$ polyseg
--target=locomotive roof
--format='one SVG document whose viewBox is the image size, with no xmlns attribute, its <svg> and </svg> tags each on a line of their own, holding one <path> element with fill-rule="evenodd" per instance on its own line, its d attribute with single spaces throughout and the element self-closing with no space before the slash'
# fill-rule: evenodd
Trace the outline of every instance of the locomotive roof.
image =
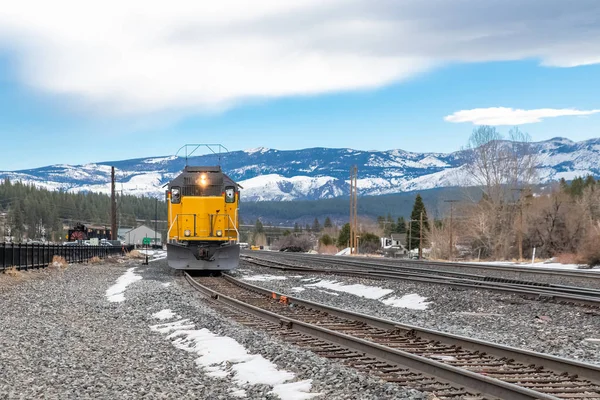
<svg viewBox="0 0 600 400">
<path fill-rule="evenodd" d="M 169 189 L 174 186 L 186 186 L 185 177 L 188 177 L 193 174 L 199 173 L 203 173 L 218 174 L 216 179 L 222 180 L 221 187 L 230 186 L 234 186 L 238 190 L 242 187 L 236 183 L 236 182 L 224 173 L 222 171 L 220 166 L 185 166 L 183 171 L 176 177 L 167 184 Z M 212 180 L 213 178 L 209 178 Z"/>
</svg>

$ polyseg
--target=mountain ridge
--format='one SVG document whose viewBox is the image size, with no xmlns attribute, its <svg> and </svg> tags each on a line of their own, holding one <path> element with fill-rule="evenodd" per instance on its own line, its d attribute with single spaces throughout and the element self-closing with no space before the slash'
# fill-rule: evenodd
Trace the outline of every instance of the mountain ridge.
<svg viewBox="0 0 600 400">
<path fill-rule="evenodd" d="M 377 195 L 444 187 L 458 186 L 457 180 L 464 171 L 465 149 L 448 153 L 430 152 L 411 152 L 400 149 L 392 149 L 383 151 L 317 147 L 294 150 L 281 150 L 260 147 L 221 154 L 221 165 L 224 171 L 244 187 L 242 194 L 244 201 L 307 200 L 334 198 L 348 193 L 348 182 L 350 165 L 358 164 L 358 181 L 359 195 Z M 110 192 L 110 166 L 116 166 L 117 189 L 135 195 L 162 197 L 164 192 L 162 186 L 179 173 L 186 163 L 185 158 L 173 156 L 154 156 L 122 160 L 108 161 L 75 165 L 63 164 L 13 171 L 0 171 L 0 179 L 8 178 L 14 181 L 19 180 L 52 190 Z M 539 154 L 538 170 L 541 182 L 549 182 L 563 178 L 569 180 L 575 177 L 589 174 L 600 178 L 600 137 L 578 142 L 560 136 L 544 141 L 531 143 Z M 213 165 L 218 164 L 216 155 L 189 156 L 188 161 L 189 165 Z"/>
</svg>

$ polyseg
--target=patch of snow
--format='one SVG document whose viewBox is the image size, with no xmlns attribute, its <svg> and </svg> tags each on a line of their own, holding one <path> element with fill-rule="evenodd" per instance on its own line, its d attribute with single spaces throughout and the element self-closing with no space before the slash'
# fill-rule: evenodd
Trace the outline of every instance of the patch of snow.
<svg viewBox="0 0 600 400">
<path fill-rule="evenodd" d="M 292 287 L 290 290 L 293 292 L 301 292 L 305 290 L 307 290 L 303 287 Z"/>
<path fill-rule="evenodd" d="M 164 334 L 169 333 L 167 337 L 177 349 L 197 354 L 196 365 L 205 371 L 208 376 L 222 378 L 232 375 L 232 383 L 234 387 L 230 388 L 230 393 L 236 397 L 245 397 L 246 393 L 244 389 L 247 385 L 261 384 L 273 386 L 272 393 L 284 400 L 298 400 L 309 399 L 321 395 L 321 393 L 310 393 L 312 386 L 312 380 L 307 380 L 296 382 L 287 382 L 295 378 L 294 373 L 278 369 L 276 365 L 258 354 L 250 354 L 245 347 L 232 338 L 225 336 L 219 336 L 204 328 L 195 330 L 195 324 L 190 324 L 188 318 L 177 322 L 150 326 L 150 329 Z"/>
<path fill-rule="evenodd" d="M 132 267 L 127 270 L 122 276 L 118 278 L 117 282 L 106 290 L 106 295 L 108 302 L 121 302 L 125 300 L 124 292 L 129 285 L 137 281 L 142 279 L 142 276 L 134 274 L 136 267 Z"/>
<path fill-rule="evenodd" d="M 164 309 L 152 315 L 153 318 L 163 320 L 167 319 L 178 318 L 178 316 L 169 309 Z"/>
<path fill-rule="evenodd" d="M 183 319 L 178 321 L 150 326 L 151 330 L 164 334 L 172 331 L 176 331 L 189 329 L 193 329 L 195 326 L 194 324 L 190 324 L 190 319 Z"/>
<path fill-rule="evenodd" d="M 425 310 L 431 302 L 427 302 L 424 300 L 428 299 L 417 294 L 409 294 L 401 297 L 392 296 L 388 298 L 381 300 L 384 304 L 395 307 L 406 308 L 420 310 Z"/>
<path fill-rule="evenodd" d="M 340 292 L 343 292 L 366 298 L 371 299 L 378 299 L 393 292 L 391 289 L 385 289 L 380 287 L 370 286 L 359 284 L 346 285 L 335 281 L 327 280 L 321 280 L 315 283 L 305 285 L 305 287 L 316 288 L 322 288 Z"/>
<path fill-rule="evenodd" d="M 242 277 L 243 280 L 254 281 L 265 282 L 275 280 L 284 280 L 288 279 L 284 276 L 280 276 L 272 275 L 265 274 L 267 275 L 260 275 L 246 276 Z"/>
</svg>

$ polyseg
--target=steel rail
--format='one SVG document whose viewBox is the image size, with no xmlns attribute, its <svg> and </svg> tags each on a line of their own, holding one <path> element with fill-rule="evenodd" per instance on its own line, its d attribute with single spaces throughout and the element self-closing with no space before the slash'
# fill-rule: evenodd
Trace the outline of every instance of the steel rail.
<svg viewBox="0 0 600 400">
<path fill-rule="evenodd" d="M 501 266 L 490 264 L 447 262 L 438 261 L 420 260 L 388 259 L 376 259 L 357 256 L 349 257 L 345 257 L 326 255 L 320 255 L 300 253 L 294 253 L 286 252 L 285 257 L 290 256 L 294 258 L 298 258 L 328 260 L 335 260 L 339 262 L 343 258 L 344 262 L 351 263 L 363 263 L 371 265 L 379 265 L 387 267 L 401 265 L 425 265 L 464 268 L 479 269 L 487 269 L 491 270 L 552 275 L 559 276 L 583 278 L 600 279 L 600 270 L 593 272 L 585 270 L 563 270 L 550 268 L 538 267 Z M 272 254 L 278 254 L 279 257 L 282 254 L 273 252 Z"/>
<path fill-rule="evenodd" d="M 408 266 L 404 266 L 379 264 L 343 260 L 335 259 L 337 265 L 353 268 L 356 266 L 357 268 L 366 267 L 372 268 L 377 271 L 386 271 L 396 273 L 403 271 L 412 271 L 423 276 L 433 275 L 464 279 L 470 279 L 482 281 L 503 283 L 510 284 L 535 287 L 550 288 L 565 292 L 576 293 L 600 296 L 600 289 L 586 287 L 574 286 L 550 283 L 542 283 L 518 279 L 502 278 L 498 277 L 443 270 L 417 268 Z"/>
<path fill-rule="evenodd" d="M 286 265 L 276 266 L 266 264 L 256 260 L 245 260 L 248 262 L 265 267 L 303 273 L 317 273 L 334 274 L 367 278 L 417 281 L 420 282 L 472 289 L 482 289 L 512 294 L 516 294 L 539 299 L 573 303 L 596 307 L 600 306 L 600 297 L 587 296 L 568 294 L 550 290 L 539 289 L 535 286 L 527 286 L 481 281 L 469 281 L 465 280 L 462 282 L 457 279 L 451 280 L 427 276 L 415 276 L 414 274 L 388 273 L 382 273 L 370 271 L 364 271 L 322 268 L 297 267 Z M 269 262 L 277 264 L 281 262 L 268 260 Z"/>
<path fill-rule="evenodd" d="M 555 400 L 559 398 L 522 387 L 493 378 L 403 351 L 374 343 L 342 333 L 331 330 L 279 315 L 274 313 L 221 294 L 197 282 L 186 272 L 185 277 L 191 285 L 204 294 L 219 302 L 244 311 L 271 322 L 280 324 L 291 330 L 331 342 L 345 347 L 354 351 L 364 353 L 376 358 L 417 370 L 425 374 L 464 386 L 472 390 L 502 399 L 534 399 Z M 224 277 L 237 284 L 246 285 L 254 290 L 268 295 L 271 291 L 237 281 L 229 276 Z M 334 309 L 329 307 L 288 297 L 289 301 L 298 304 L 311 304 L 311 307 L 319 307 L 323 309 Z M 351 316 L 355 313 L 348 313 L 342 310 L 336 309 L 335 313 L 341 313 L 347 317 Z M 392 323 L 395 329 L 401 329 L 401 325 Z M 362 319 L 371 317 L 361 315 Z"/>
<path fill-rule="evenodd" d="M 503 278 L 492 277 L 481 275 L 438 270 L 424 270 L 419 268 L 386 266 L 382 267 L 377 266 L 373 269 L 359 271 L 378 273 L 383 272 L 389 273 L 400 276 L 417 276 L 437 278 L 438 277 L 445 277 L 458 281 L 490 282 L 518 287 L 545 288 L 560 292 L 600 297 L 600 289 L 547 283 L 541 283 L 537 282 Z M 301 268 L 313 268 L 311 267 L 302 267 L 283 264 L 281 261 L 275 261 L 267 259 L 262 260 L 292 267 Z M 371 267 L 371 265 L 361 263 L 355 268 Z M 348 263 L 338 261 L 337 264 L 346 268 Z M 338 268 L 328 268 L 331 270 L 341 270 Z M 354 268 L 353 263 L 348 266 Z M 255 258 L 249 257 L 250 261 Z"/>
</svg>

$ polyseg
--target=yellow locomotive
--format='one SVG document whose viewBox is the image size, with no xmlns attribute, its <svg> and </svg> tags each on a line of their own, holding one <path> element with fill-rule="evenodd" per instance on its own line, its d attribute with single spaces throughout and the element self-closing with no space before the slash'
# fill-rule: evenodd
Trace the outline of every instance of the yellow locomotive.
<svg viewBox="0 0 600 400">
<path fill-rule="evenodd" d="M 169 266 L 176 269 L 199 270 L 230 270 L 238 267 L 240 254 L 239 235 L 239 192 L 240 186 L 224 173 L 219 166 L 186 166 L 181 174 L 168 183 L 167 198 L 168 211 L 167 258 Z"/>
</svg>

